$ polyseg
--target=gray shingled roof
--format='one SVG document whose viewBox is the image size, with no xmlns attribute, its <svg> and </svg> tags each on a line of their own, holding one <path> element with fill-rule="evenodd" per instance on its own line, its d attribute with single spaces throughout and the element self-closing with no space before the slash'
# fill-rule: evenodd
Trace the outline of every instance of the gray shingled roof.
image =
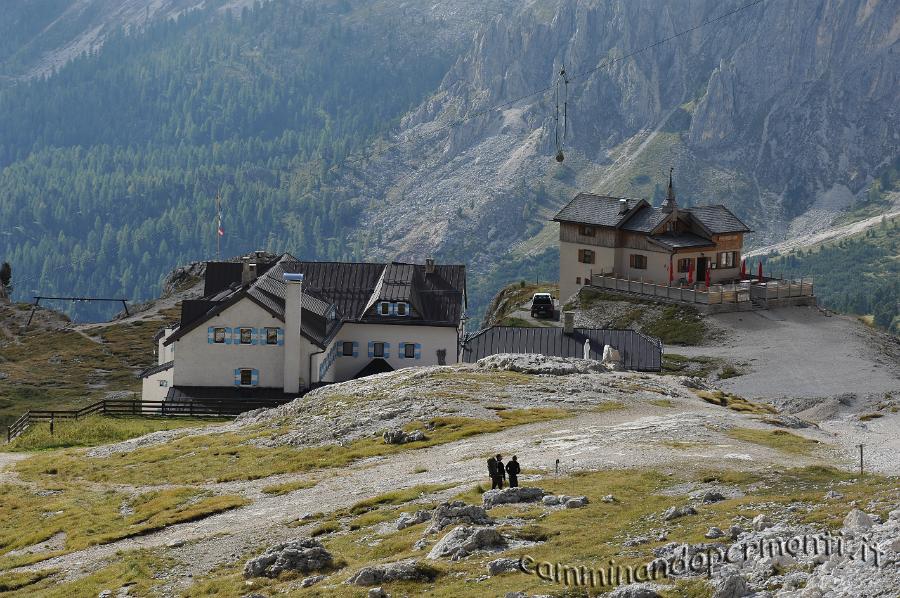
<svg viewBox="0 0 900 598">
<path fill-rule="evenodd" d="M 723 205 L 707 205 L 703 206 L 696 206 L 682 209 L 687 212 L 713 234 L 717 234 L 741 232 L 751 232 L 751 229 L 738 218 L 727 208 Z"/>
<path fill-rule="evenodd" d="M 304 273 L 302 303 L 303 310 L 302 333 L 322 347 L 339 329 L 343 321 L 355 321 L 447 326 L 457 326 L 462 315 L 465 298 L 465 267 L 461 265 L 435 265 L 433 274 L 426 274 L 424 265 L 395 263 L 385 264 L 372 263 L 304 262 L 284 253 L 275 263 L 267 264 L 266 272 L 248 287 L 232 284 L 211 298 L 206 298 L 211 308 L 203 315 L 186 322 L 167 340 L 167 344 L 179 338 L 228 306 L 246 296 L 280 319 L 284 319 L 286 286 L 283 277 L 284 273 Z M 413 308 L 408 318 L 380 317 L 372 306 L 379 301 L 407 301 Z"/>
<path fill-rule="evenodd" d="M 645 232 L 649 233 L 662 223 L 668 215 L 667 213 L 662 211 L 662 209 L 649 206 L 645 206 L 637 210 L 625 223 L 621 225 L 621 229 L 639 232 Z"/>
<path fill-rule="evenodd" d="M 620 200 L 625 199 L 628 211 L 644 200 L 635 198 L 624 198 L 597 195 L 589 193 L 580 193 L 557 213 L 553 220 L 559 222 L 571 222 L 587 224 L 596 226 L 617 227 L 625 215 L 621 213 Z"/>
<path fill-rule="evenodd" d="M 662 234 L 649 236 L 650 240 L 664 246 L 672 249 L 692 247 L 712 247 L 716 245 L 711 240 L 689 232 L 667 232 Z"/>
</svg>

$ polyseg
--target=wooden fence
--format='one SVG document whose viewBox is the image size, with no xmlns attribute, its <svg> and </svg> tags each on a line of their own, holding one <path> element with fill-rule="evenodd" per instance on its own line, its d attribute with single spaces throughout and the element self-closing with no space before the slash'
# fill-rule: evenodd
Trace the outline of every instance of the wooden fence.
<svg viewBox="0 0 900 598">
<path fill-rule="evenodd" d="M 617 277 L 613 275 L 593 274 L 591 284 L 595 287 L 643 295 L 676 301 L 709 305 L 729 304 L 746 305 L 753 300 L 762 301 L 795 297 L 813 296 L 813 278 L 805 278 L 792 280 L 772 279 L 763 279 L 762 283 L 757 278 L 729 284 L 714 284 L 707 288 L 701 283 L 693 287 L 662 285 L 644 281 Z"/>
<path fill-rule="evenodd" d="M 106 400 L 91 404 L 80 409 L 66 410 L 30 410 L 9 425 L 7 431 L 7 442 L 10 442 L 25 431 L 33 422 L 50 422 L 52 426 L 57 420 L 76 420 L 93 415 L 141 417 L 166 417 L 217 418 L 234 417 L 244 412 L 256 409 L 276 407 L 286 403 L 289 399 L 204 399 L 193 401 L 153 401 L 131 400 Z"/>
</svg>

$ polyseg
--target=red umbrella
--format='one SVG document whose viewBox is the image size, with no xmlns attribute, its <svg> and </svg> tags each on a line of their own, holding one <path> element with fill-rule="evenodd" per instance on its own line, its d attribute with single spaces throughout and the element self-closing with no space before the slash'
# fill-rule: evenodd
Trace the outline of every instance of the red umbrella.
<svg viewBox="0 0 900 598">
<path fill-rule="evenodd" d="M 673 258 L 671 254 L 670 253 L 669 274 L 669 285 L 670 283 L 670 286 L 674 279 L 673 264 Z"/>
<path fill-rule="evenodd" d="M 689 265 L 688 278 L 688 284 L 693 284 L 694 260 L 690 259 Z"/>
<path fill-rule="evenodd" d="M 705 285 L 708 289 L 710 286 L 711 280 L 710 269 L 707 265 L 707 268 L 705 274 Z"/>
<path fill-rule="evenodd" d="M 741 279 L 747 278 L 746 277 L 746 259 L 742 259 L 741 270 L 740 275 Z"/>
<path fill-rule="evenodd" d="M 761 282 L 763 279 L 763 269 L 762 262 L 760 259 L 758 262 L 758 270 L 757 277 Z"/>
</svg>

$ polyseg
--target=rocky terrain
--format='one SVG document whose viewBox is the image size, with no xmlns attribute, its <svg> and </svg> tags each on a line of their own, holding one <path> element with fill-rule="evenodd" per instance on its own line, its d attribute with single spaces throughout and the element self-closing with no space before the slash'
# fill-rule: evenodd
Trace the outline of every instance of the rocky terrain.
<svg viewBox="0 0 900 598">
<path fill-rule="evenodd" d="M 128 518 L 151 494 L 194 491 L 233 506 L 192 519 L 83 545 L 79 528 L 64 523 L 53 538 L 8 539 L 0 559 L 0 581 L 16 595 L 48 595 L 51 587 L 122 596 L 358 595 L 370 588 L 394 595 L 416 595 L 426 588 L 438 595 L 455 595 L 476 582 L 479 595 L 557 594 L 565 587 L 521 572 L 520 558 L 624 559 L 629 562 L 675 557 L 680 546 L 691 552 L 767 536 L 836 531 L 854 506 L 869 515 L 853 515 L 846 525 L 871 525 L 873 542 L 885 550 L 886 569 L 874 576 L 846 556 L 827 559 L 746 559 L 730 568 L 655 581 L 649 596 L 701 595 L 742 596 L 763 590 L 790 597 L 804 585 L 821 590 L 820 596 L 850 596 L 860 586 L 884 596 L 897 589 L 896 550 L 898 497 L 895 461 L 873 460 L 864 484 L 831 465 L 853 470 L 854 456 L 843 452 L 840 435 L 823 425 L 780 414 L 764 401 L 715 400 L 716 391 L 701 379 L 609 371 L 596 362 L 531 356 L 493 356 L 473 365 L 415 368 L 325 387 L 280 408 L 249 413 L 226 425 L 157 433 L 116 444 L 39 454 L 2 453 L 0 480 L 7 493 L 33 492 L 32 501 L 53 501 L 62 511 L 80 508 L 61 501 L 54 491 L 123 493 L 120 517 Z M 516 454 L 523 468 L 520 490 L 485 491 L 484 459 L 493 453 Z M 576 548 L 591 535 L 583 532 L 618 512 L 594 548 Z M 138 554 L 145 565 L 127 570 Z M 735 585 L 745 593 L 720 593 Z"/>
</svg>

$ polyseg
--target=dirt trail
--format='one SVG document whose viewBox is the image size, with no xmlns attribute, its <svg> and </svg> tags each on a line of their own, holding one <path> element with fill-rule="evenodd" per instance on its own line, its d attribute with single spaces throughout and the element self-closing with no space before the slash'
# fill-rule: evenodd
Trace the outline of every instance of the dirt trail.
<svg viewBox="0 0 900 598">
<path fill-rule="evenodd" d="M 281 496 L 260 495 L 259 488 L 272 483 L 309 477 L 299 475 L 217 485 L 218 492 L 240 492 L 253 500 L 253 504 L 195 522 L 180 524 L 143 537 L 131 538 L 61 556 L 21 570 L 59 568 L 75 579 L 100 567 L 121 550 L 167 547 L 180 564 L 172 573 L 172 582 L 189 584 L 191 579 L 225 563 L 234 562 L 250 550 L 308 533 L 309 529 L 285 526 L 305 514 L 327 509 L 333 511 L 378 494 L 424 484 L 454 484 L 454 488 L 441 493 L 438 499 L 448 497 L 482 479 L 486 455 L 499 451 L 507 455 L 517 454 L 526 469 L 539 469 L 552 474 L 556 460 L 560 459 L 561 473 L 577 470 L 641 467 L 673 468 L 723 466 L 754 468 L 784 462 L 784 456 L 768 448 L 735 441 L 717 431 L 736 425 L 758 427 L 758 422 L 723 409 L 678 399 L 676 408 L 662 410 L 641 404 L 632 409 L 608 412 L 587 412 L 575 418 L 527 425 L 420 450 L 362 461 L 331 475 L 313 474 L 321 480 L 316 486 Z M 697 449 L 674 450 L 661 443 L 674 440 L 696 442 Z M 814 433 L 820 440 L 830 440 L 826 434 Z M 523 476 L 526 484 L 536 476 Z M 413 473 L 418 467 L 427 469 L 421 473 Z M 791 463 L 801 465 L 794 457 Z"/>
<path fill-rule="evenodd" d="M 883 214 L 845 225 L 828 228 L 822 231 L 794 237 L 788 240 L 754 249 L 745 253 L 743 257 L 750 258 L 767 254 L 771 252 L 784 253 L 803 247 L 813 246 L 828 241 L 840 239 L 860 233 L 871 227 L 879 225 L 883 218 L 892 218 L 900 215 L 900 208 Z"/>
</svg>

